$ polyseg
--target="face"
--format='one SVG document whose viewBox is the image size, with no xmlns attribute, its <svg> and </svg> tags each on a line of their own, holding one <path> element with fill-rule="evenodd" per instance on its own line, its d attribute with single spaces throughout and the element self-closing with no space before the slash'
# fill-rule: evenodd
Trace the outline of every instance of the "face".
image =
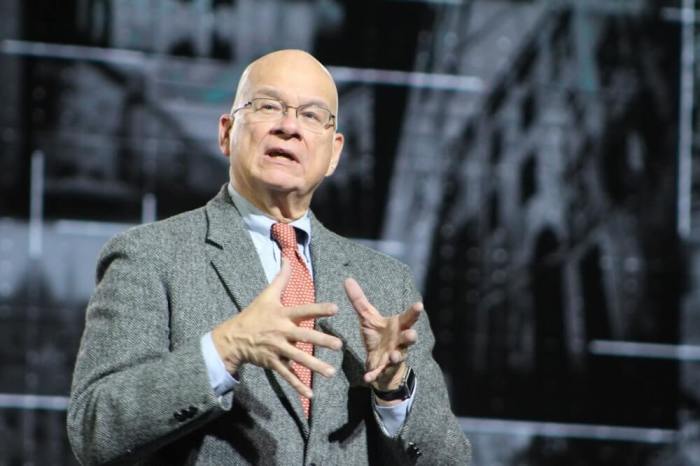
<svg viewBox="0 0 700 466">
<path fill-rule="evenodd" d="M 276 120 L 262 120 L 249 108 L 236 112 L 234 116 L 224 115 L 219 120 L 219 142 L 222 152 L 230 158 L 230 174 L 232 182 L 239 193 L 264 210 L 270 203 L 289 202 L 304 209 L 308 208 L 313 192 L 325 177 L 332 174 L 338 164 L 344 137 L 331 126 L 318 133 L 310 131 L 300 125 L 294 109 L 288 109 L 287 114 Z M 246 71 L 241 79 L 234 106 L 238 108 L 252 99 L 264 97 L 277 99 L 293 107 L 312 103 L 316 103 L 329 109 L 333 114 L 337 114 L 337 94 L 334 83 L 324 68 L 309 55 L 299 51 L 283 51 L 268 55 L 253 63 Z"/>
</svg>

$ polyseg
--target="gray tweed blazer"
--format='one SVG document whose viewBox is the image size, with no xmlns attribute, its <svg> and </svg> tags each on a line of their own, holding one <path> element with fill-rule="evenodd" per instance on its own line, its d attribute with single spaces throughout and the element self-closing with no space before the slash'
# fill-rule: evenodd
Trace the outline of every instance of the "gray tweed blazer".
<svg viewBox="0 0 700 466">
<path fill-rule="evenodd" d="M 97 286 L 87 309 L 86 323 L 76 364 L 67 419 L 68 435 L 76 455 L 83 464 L 240 465 L 310 465 L 469 464 L 470 447 L 451 411 L 442 375 L 431 354 L 434 341 L 425 312 L 417 324 L 419 340 L 409 351 L 409 362 L 418 377 L 414 404 L 399 435 L 392 439 L 379 427 L 371 405 L 370 391 L 362 379 L 365 355 L 357 317 L 343 290 L 343 279 L 352 275 L 381 313 L 399 313 L 419 298 L 406 266 L 389 257 L 353 243 L 333 233 L 312 216 L 312 256 L 318 302 L 335 302 L 340 310 L 334 317 L 318 320 L 317 325 L 345 341 L 342 352 L 317 347 L 316 355 L 338 369 L 335 378 L 313 377 L 314 396 L 310 423 L 303 416 L 298 396 L 291 386 L 274 372 L 245 364 L 237 374 L 240 383 L 233 392 L 219 399 L 211 389 L 200 348 L 200 336 L 245 307 L 268 285 L 261 264 L 240 216 L 224 188 L 206 206 L 156 223 L 133 228 L 109 241 L 102 250 L 97 267 Z"/>
</svg>

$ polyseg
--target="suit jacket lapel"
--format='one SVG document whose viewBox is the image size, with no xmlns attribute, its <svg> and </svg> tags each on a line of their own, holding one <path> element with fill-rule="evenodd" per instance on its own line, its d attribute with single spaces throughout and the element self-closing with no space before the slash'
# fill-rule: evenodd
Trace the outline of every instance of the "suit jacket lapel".
<svg viewBox="0 0 700 466">
<path fill-rule="evenodd" d="M 340 376 L 344 357 L 348 351 L 354 360 L 365 361 L 365 352 L 361 337 L 357 315 L 344 292 L 344 280 L 351 275 L 350 269 L 351 261 L 345 250 L 343 240 L 329 231 L 312 215 L 312 228 L 311 251 L 317 303 L 327 302 L 334 303 L 339 307 L 337 314 L 328 318 L 317 319 L 316 328 L 338 337 L 343 341 L 343 350 L 336 351 L 321 347 L 314 348 L 316 357 L 335 367 L 337 373 L 336 377 Z M 333 416 L 325 412 L 329 401 L 324 395 L 324 391 L 328 385 L 334 383 L 332 379 L 328 379 L 314 372 L 313 379 L 313 388 L 315 397 L 312 403 L 311 417 L 313 426 L 318 426 L 323 420 L 334 422 Z"/>
<path fill-rule="evenodd" d="M 217 196 L 207 204 L 206 211 L 208 224 L 206 241 L 210 246 L 208 250 L 209 258 L 217 273 L 227 290 L 231 298 L 240 310 L 248 306 L 267 285 L 263 269 L 252 240 L 246 230 L 245 225 L 238 211 L 229 196 L 225 185 Z"/>
</svg>

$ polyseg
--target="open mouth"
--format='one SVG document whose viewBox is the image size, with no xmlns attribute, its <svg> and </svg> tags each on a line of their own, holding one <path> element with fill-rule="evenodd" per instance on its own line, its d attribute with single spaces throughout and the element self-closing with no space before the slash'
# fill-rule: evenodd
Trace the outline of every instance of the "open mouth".
<svg viewBox="0 0 700 466">
<path fill-rule="evenodd" d="M 281 148 L 271 148 L 266 151 L 265 154 L 270 157 L 275 158 L 283 158 L 293 162 L 298 162 L 298 160 L 294 154 Z"/>
</svg>

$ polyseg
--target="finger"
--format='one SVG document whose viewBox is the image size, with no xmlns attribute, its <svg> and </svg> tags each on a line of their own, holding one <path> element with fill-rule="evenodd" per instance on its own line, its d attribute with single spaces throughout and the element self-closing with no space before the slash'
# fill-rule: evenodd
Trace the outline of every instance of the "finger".
<svg viewBox="0 0 700 466">
<path fill-rule="evenodd" d="M 370 357 L 366 362 L 366 367 L 367 371 L 364 376 L 365 381 L 368 383 L 372 382 L 384 371 L 387 366 L 389 362 L 389 355 L 385 353 L 378 357 Z"/>
<path fill-rule="evenodd" d="M 295 362 L 315 372 L 317 372 L 326 377 L 331 377 L 335 375 L 335 368 L 332 366 L 290 344 L 285 346 L 281 350 L 282 356 Z"/>
<path fill-rule="evenodd" d="M 418 320 L 420 316 L 420 313 L 424 310 L 423 303 L 417 302 L 412 305 L 405 311 L 399 315 L 400 328 L 405 329 L 412 327 Z"/>
<path fill-rule="evenodd" d="M 289 318 L 295 321 L 299 321 L 311 318 L 325 317 L 334 315 L 337 313 L 338 309 L 337 305 L 330 303 L 315 303 L 313 304 L 307 304 L 298 306 L 286 307 L 284 310 Z"/>
<path fill-rule="evenodd" d="M 290 264 L 288 260 L 283 256 L 281 265 L 280 270 L 269 285 L 268 285 L 267 289 L 274 293 L 275 297 L 281 299 L 282 294 L 287 285 L 289 280 L 291 276 L 292 269 Z"/>
<path fill-rule="evenodd" d="M 299 394 L 308 398 L 312 398 L 313 394 L 312 390 L 301 381 L 291 370 L 291 369 L 280 360 L 274 360 L 271 364 L 271 368 L 281 375 Z"/>
<path fill-rule="evenodd" d="M 289 333 L 290 337 L 295 341 L 299 341 L 311 343 L 316 346 L 320 346 L 336 350 L 340 350 L 342 347 L 342 341 L 338 338 L 319 331 L 295 326 Z"/>
<path fill-rule="evenodd" d="M 417 340 L 417 333 L 415 329 L 410 328 L 401 332 L 399 336 L 399 347 L 406 348 L 414 344 Z"/>
<path fill-rule="evenodd" d="M 385 363 L 374 369 L 365 373 L 363 378 L 366 383 L 371 383 L 375 381 L 378 377 L 385 369 L 388 365 Z"/>
<path fill-rule="evenodd" d="M 372 315 L 378 313 L 368 300 L 359 284 L 352 278 L 347 278 L 344 283 L 346 293 L 354 308 L 360 313 L 362 317 L 367 318 Z"/>
<path fill-rule="evenodd" d="M 389 357 L 389 361 L 391 365 L 396 365 L 400 363 L 405 359 L 405 355 L 400 351 L 399 350 L 395 350 L 391 352 Z"/>
</svg>

